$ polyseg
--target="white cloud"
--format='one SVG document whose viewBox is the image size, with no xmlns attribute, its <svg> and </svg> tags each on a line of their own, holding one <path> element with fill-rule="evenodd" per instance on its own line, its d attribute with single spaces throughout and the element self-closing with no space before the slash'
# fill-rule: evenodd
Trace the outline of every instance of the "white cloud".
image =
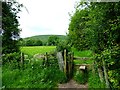
<svg viewBox="0 0 120 90">
<path fill-rule="evenodd" d="M 72 12 L 74 9 L 74 5 L 76 0 L 72 1 L 74 0 L 19 0 L 19 2 L 24 4 L 28 10 L 29 12 L 28 14 L 24 7 L 23 8 L 21 13 L 19 14 L 21 18 L 19 19 L 20 25 L 21 23 L 20 27 L 22 28 L 21 37 L 25 37 L 37 35 L 48 34 L 57 34 L 61 35 L 59 34 L 65 35 L 68 29 L 69 23 L 69 17 L 68 12 Z"/>
</svg>

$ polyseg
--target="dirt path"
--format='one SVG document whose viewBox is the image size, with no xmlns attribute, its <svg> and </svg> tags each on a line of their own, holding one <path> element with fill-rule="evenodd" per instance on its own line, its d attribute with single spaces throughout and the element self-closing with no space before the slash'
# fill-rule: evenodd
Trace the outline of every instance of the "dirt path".
<svg viewBox="0 0 120 90">
<path fill-rule="evenodd" d="M 78 90 L 79 89 L 87 89 L 88 87 L 88 85 L 87 84 L 83 85 L 84 84 L 79 84 L 75 81 L 72 79 L 70 81 L 64 84 L 59 84 L 58 86 L 59 90 L 62 90 L 64 88 L 69 89 L 73 88 Z"/>
</svg>

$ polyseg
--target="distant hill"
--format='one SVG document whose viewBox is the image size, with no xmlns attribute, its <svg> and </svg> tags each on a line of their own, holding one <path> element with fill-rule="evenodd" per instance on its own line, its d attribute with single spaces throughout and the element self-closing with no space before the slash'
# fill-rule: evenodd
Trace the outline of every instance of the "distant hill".
<svg viewBox="0 0 120 90">
<path fill-rule="evenodd" d="M 22 38 L 25 40 L 29 39 L 40 40 L 43 42 L 47 42 L 48 38 L 53 35 L 37 35 L 35 36 L 28 37 L 26 38 Z M 66 38 L 66 36 L 64 35 L 54 35 L 57 36 L 61 39 L 59 40 L 65 40 Z"/>
</svg>

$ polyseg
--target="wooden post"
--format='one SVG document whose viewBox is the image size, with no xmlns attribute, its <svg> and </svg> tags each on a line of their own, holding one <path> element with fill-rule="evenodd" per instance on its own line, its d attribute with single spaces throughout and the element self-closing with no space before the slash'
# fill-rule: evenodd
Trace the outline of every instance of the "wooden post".
<svg viewBox="0 0 120 90">
<path fill-rule="evenodd" d="M 48 66 L 49 65 L 48 60 L 48 55 L 46 51 L 45 58 L 45 66 Z"/>
<path fill-rule="evenodd" d="M 106 88 L 110 88 L 109 81 L 108 80 L 108 76 L 105 64 L 105 61 L 103 60 L 102 59 L 103 65 L 104 72 L 106 84 Z"/>
<path fill-rule="evenodd" d="M 71 76 L 71 54 L 69 52 L 68 57 L 68 77 L 70 80 Z"/>
<path fill-rule="evenodd" d="M 43 60 L 42 65 L 45 66 L 45 54 Z"/>
<path fill-rule="evenodd" d="M 64 73 L 67 74 L 66 65 L 67 67 L 66 56 L 66 48 L 64 51 Z"/>
<path fill-rule="evenodd" d="M 24 53 L 21 52 L 21 65 L 23 68 L 24 64 Z"/>
<path fill-rule="evenodd" d="M 72 66 L 71 64 L 72 72 L 74 67 L 73 65 L 74 55 L 74 54 L 72 51 L 71 56 L 71 62 Z"/>
</svg>

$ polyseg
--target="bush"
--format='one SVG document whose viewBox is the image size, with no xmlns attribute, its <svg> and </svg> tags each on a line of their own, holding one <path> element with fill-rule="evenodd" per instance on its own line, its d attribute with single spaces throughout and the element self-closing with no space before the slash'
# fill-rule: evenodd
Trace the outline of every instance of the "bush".
<svg viewBox="0 0 120 90">
<path fill-rule="evenodd" d="M 8 62 L 11 63 L 19 62 L 20 60 L 20 53 L 19 53 L 13 52 L 15 53 L 6 54 L 5 53 L 2 57 L 3 64 L 8 63 Z"/>
<path fill-rule="evenodd" d="M 57 48 L 56 46 L 57 51 L 62 51 L 62 53 L 65 48 L 68 53 L 71 49 L 71 46 L 68 44 L 66 43 L 68 42 L 62 41 L 57 45 Z"/>
</svg>

